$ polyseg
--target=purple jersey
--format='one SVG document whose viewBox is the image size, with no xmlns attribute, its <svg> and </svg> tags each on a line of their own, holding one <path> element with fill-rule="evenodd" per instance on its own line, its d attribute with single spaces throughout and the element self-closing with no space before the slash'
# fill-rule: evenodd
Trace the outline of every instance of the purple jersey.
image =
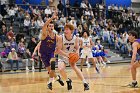
<svg viewBox="0 0 140 93">
<path fill-rule="evenodd" d="M 41 59 L 45 66 L 46 67 L 50 66 L 50 62 L 51 58 L 55 57 L 54 56 L 54 53 L 56 45 L 56 34 L 54 39 L 53 39 L 49 36 L 48 35 L 45 39 L 41 41 L 40 49 Z"/>
<path fill-rule="evenodd" d="M 140 44 L 140 39 L 138 39 L 136 40 L 134 41 L 137 42 Z M 137 52 L 140 56 L 140 47 L 137 51 Z"/>
<path fill-rule="evenodd" d="M 140 49 L 137 50 L 136 60 L 140 60 Z M 140 39 L 138 39 L 136 40 L 134 41 L 137 42 L 140 44 Z"/>
<path fill-rule="evenodd" d="M 55 51 L 56 43 L 56 34 L 54 39 L 53 39 L 49 36 L 48 36 L 43 40 L 41 41 L 40 50 L 41 55 L 51 54 Z"/>
</svg>

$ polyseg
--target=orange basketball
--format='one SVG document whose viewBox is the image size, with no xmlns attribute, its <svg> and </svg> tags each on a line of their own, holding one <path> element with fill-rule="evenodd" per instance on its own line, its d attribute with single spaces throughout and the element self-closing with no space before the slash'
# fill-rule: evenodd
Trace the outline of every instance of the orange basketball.
<svg viewBox="0 0 140 93">
<path fill-rule="evenodd" d="M 75 63 L 79 60 L 79 56 L 78 53 L 69 53 L 69 62 L 71 63 Z"/>
</svg>

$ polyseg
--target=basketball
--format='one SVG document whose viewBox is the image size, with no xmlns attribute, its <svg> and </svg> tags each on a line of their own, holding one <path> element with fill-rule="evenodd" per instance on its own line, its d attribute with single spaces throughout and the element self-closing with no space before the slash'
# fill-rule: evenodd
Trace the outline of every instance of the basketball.
<svg viewBox="0 0 140 93">
<path fill-rule="evenodd" d="M 75 63 L 79 60 L 79 56 L 78 53 L 69 53 L 69 62 L 71 63 Z"/>
</svg>

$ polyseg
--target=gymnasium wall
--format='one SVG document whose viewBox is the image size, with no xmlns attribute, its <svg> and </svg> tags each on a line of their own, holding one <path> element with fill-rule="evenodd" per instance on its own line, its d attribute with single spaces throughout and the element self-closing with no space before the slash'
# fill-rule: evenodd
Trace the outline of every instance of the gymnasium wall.
<svg viewBox="0 0 140 93">
<path fill-rule="evenodd" d="M 109 6 L 111 4 L 117 4 L 118 6 L 122 5 L 122 6 L 126 5 L 127 7 L 131 6 L 131 0 L 106 0 L 106 6 Z"/>
<path fill-rule="evenodd" d="M 102 0 L 88 0 L 91 5 L 94 6 L 95 6 L 96 3 L 102 3 Z M 76 0 L 70 0 L 70 4 L 73 5 L 74 4 Z M 81 1 L 83 0 L 78 0 L 79 3 L 83 2 Z"/>
<path fill-rule="evenodd" d="M 23 1 L 28 2 L 30 4 L 40 5 L 42 1 L 43 0 L 16 0 L 16 4 L 23 4 Z M 44 0 L 46 5 L 50 4 L 49 3 L 48 0 Z"/>
</svg>

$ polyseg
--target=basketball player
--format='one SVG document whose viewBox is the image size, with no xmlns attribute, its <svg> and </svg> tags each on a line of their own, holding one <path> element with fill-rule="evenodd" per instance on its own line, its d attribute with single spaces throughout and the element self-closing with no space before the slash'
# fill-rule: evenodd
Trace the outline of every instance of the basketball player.
<svg viewBox="0 0 140 93">
<path fill-rule="evenodd" d="M 57 76 L 56 77 L 55 70 L 55 59 L 54 54 L 56 46 L 56 44 L 58 40 L 58 36 L 56 34 L 55 35 L 53 31 L 54 29 L 54 24 L 50 22 L 57 17 L 57 13 L 55 12 L 51 18 L 49 19 L 48 20 L 44 25 L 42 28 L 41 39 L 41 41 L 40 41 L 35 49 L 36 50 L 34 51 L 39 50 L 38 53 L 39 51 L 39 55 L 41 59 L 41 60 L 44 64 L 46 68 L 49 72 L 49 75 L 50 79 L 48 83 L 48 87 L 51 91 L 52 90 L 52 86 L 53 76 L 63 87 L 64 85 L 64 84 L 59 75 Z M 34 52 L 33 55 L 34 57 Z"/>
<path fill-rule="evenodd" d="M 136 76 L 137 72 L 136 70 L 139 66 L 140 68 L 140 59 L 137 59 L 136 56 L 138 53 L 140 56 L 140 39 L 137 39 L 138 37 L 136 32 L 132 31 L 129 32 L 129 37 L 128 38 L 131 43 L 132 43 L 132 47 L 133 51 L 131 62 L 131 70 L 132 78 L 133 80 L 131 84 L 128 85 L 132 87 L 137 87 L 137 83 L 138 84 L 136 80 Z"/>
<path fill-rule="evenodd" d="M 96 63 L 97 59 L 93 57 L 92 52 L 92 48 L 93 44 L 92 40 L 89 36 L 89 31 L 83 31 L 82 34 L 81 42 L 82 41 L 80 45 L 81 45 L 82 50 L 81 51 L 81 60 L 82 58 L 81 63 L 81 72 L 82 70 L 83 64 L 85 61 L 87 56 L 87 59 L 91 61 L 93 64 L 98 74 L 99 72 L 99 71 L 96 66 Z"/>
<path fill-rule="evenodd" d="M 70 90 L 72 89 L 72 84 L 71 86 L 72 80 L 68 78 L 65 71 L 66 65 L 68 63 L 70 64 L 71 68 L 75 71 L 77 75 L 80 79 L 81 80 L 83 81 L 84 86 L 84 90 L 89 90 L 89 86 L 85 79 L 84 78 L 83 74 L 82 73 L 78 67 L 77 68 L 76 63 L 69 63 L 68 59 L 69 57 L 69 53 L 70 53 L 74 52 L 79 53 L 79 44 L 78 40 L 79 41 L 77 37 L 74 35 L 73 36 L 74 26 L 70 24 L 66 24 L 64 28 L 64 33 L 63 35 L 59 37 L 59 41 L 57 42 L 59 42 L 58 49 L 59 52 L 57 53 L 59 53 L 58 68 L 60 72 L 60 73 L 65 80 L 66 80 L 67 84 L 67 89 Z"/>
</svg>

